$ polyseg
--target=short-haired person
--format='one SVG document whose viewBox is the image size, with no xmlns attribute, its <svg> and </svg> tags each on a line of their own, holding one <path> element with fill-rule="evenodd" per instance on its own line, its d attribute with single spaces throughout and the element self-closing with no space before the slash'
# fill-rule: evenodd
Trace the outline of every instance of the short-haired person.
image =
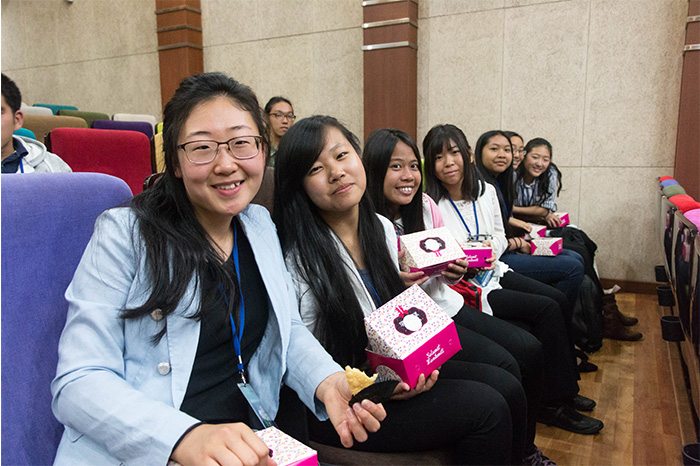
<svg viewBox="0 0 700 466">
<path fill-rule="evenodd" d="M 60 157 L 48 151 L 44 144 L 31 138 L 14 135 L 13 132 L 23 126 L 24 118 L 21 108 L 21 93 L 15 82 L 2 73 L 2 126 L 1 130 L 2 138 L 2 173 L 62 172 L 71 172 L 70 168 Z"/>
<path fill-rule="evenodd" d="M 264 107 L 264 111 L 268 125 L 268 132 L 270 143 L 270 153 L 267 163 L 268 166 L 275 166 L 275 156 L 280 140 L 294 123 L 296 118 L 292 104 L 290 100 L 281 96 L 275 96 L 270 99 Z"/>
<path fill-rule="evenodd" d="M 133 198 L 130 206 L 108 210 L 97 219 L 94 233 L 65 295 L 69 304 L 66 324 L 59 343 L 57 376 L 52 383 L 53 413 L 66 427 L 54 464 L 108 464 L 165 465 L 170 459 L 184 466 L 210 464 L 272 464 L 267 446 L 249 429 L 249 409 L 243 394 L 254 389 L 267 416 L 276 417 L 281 384 L 289 385 L 310 410 L 322 418 L 329 417 L 344 446 L 368 439 L 367 431 L 376 432 L 385 416 L 384 408 L 367 400 L 349 407 L 350 391 L 344 373 L 300 321 L 294 287 L 285 265 L 275 228 L 265 207 L 249 204 L 259 188 L 264 174 L 267 142 L 258 101 L 251 89 L 220 73 L 207 73 L 185 78 L 164 110 L 165 173 L 156 185 Z"/>
</svg>

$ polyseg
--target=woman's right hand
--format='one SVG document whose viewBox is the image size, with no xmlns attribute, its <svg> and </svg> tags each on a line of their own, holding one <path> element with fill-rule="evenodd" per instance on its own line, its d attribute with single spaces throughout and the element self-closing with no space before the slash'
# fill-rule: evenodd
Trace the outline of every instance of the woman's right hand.
<svg viewBox="0 0 700 466">
<path fill-rule="evenodd" d="M 401 260 L 405 254 L 405 249 L 399 251 L 398 255 L 401 266 L 401 271 L 400 269 L 399 274 L 406 287 L 409 287 L 415 284 L 420 285 L 426 282 L 430 277 L 426 275 L 421 271 L 414 272 L 410 272 L 407 266 L 403 265 Z"/>
<path fill-rule="evenodd" d="M 417 395 L 429 391 L 434 386 L 437 381 L 439 374 L 439 370 L 434 370 L 426 380 L 425 374 L 420 375 L 416 385 L 412 390 L 407 383 L 403 382 L 398 384 L 391 398 L 393 400 L 406 400 L 412 398 Z"/>
<path fill-rule="evenodd" d="M 275 466 L 276 464 L 269 455 L 269 449 L 261 439 L 246 425 L 242 423 L 231 423 L 227 424 L 202 424 L 194 428 L 184 436 L 171 456 L 172 460 L 183 466 L 243 465 L 248 466 Z"/>
<path fill-rule="evenodd" d="M 561 218 L 553 212 L 550 212 L 546 215 L 545 220 L 547 224 L 550 228 L 557 228 L 561 226 Z"/>
</svg>

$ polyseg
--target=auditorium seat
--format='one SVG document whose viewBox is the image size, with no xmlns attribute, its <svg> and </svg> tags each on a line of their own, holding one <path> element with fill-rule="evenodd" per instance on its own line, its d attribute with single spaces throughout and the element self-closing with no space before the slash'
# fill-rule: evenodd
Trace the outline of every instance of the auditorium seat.
<svg viewBox="0 0 700 466">
<path fill-rule="evenodd" d="M 686 192 L 684 188 L 679 184 L 674 184 L 666 186 L 662 189 L 663 196 L 664 195 L 668 198 L 669 198 L 677 194 L 686 194 Z"/>
<path fill-rule="evenodd" d="M 665 179 L 667 180 L 660 181 L 660 185 L 662 188 L 665 187 L 672 185 L 678 185 L 679 183 L 677 180 L 673 179 Z"/>
<path fill-rule="evenodd" d="M 165 171 L 164 151 L 163 146 L 163 133 L 155 133 L 151 140 L 151 160 L 152 170 L 156 173 L 161 173 Z"/>
<path fill-rule="evenodd" d="M 155 131 L 157 133 L 162 133 L 163 131 L 163 122 L 161 121 L 156 124 Z"/>
<path fill-rule="evenodd" d="M 153 130 L 154 130 L 157 120 L 153 115 L 145 114 L 118 113 L 117 113 L 112 116 L 112 120 L 117 121 L 129 121 L 146 122 L 150 124 Z"/>
<path fill-rule="evenodd" d="M 92 124 L 92 128 L 99 129 L 125 130 L 138 131 L 143 133 L 150 139 L 153 135 L 153 127 L 150 123 L 142 121 L 125 121 L 103 120 L 95 120 Z"/>
<path fill-rule="evenodd" d="M 274 167 L 266 167 L 261 186 L 256 195 L 251 202 L 266 207 L 269 212 L 272 213 L 274 205 Z"/>
<path fill-rule="evenodd" d="M 67 116 L 41 115 L 25 115 L 23 126 L 24 127 L 32 131 L 40 142 L 44 142 L 46 134 L 55 128 L 64 127 L 70 127 L 85 128 L 88 126 L 85 120 L 81 118 Z"/>
<path fill-rule="evenodd" d="M 102 174 L 72 173 L 40 173 L 29 176 L 2 175 L 1 185 L 2 313 L 1 331 L 2 359 L 2 393 L 1 452 L 3 465 L 51 465 L 63 428 L 54 417 L 51 410 L 50 384 L 56 372 L 58 339 L 65 323 L 67 304 L 64 294 L 93 230 L 95 219 L 104 210 L 121 204 L 132 198 L 129 188 L 122 180 Z"/>
<path fill-rule="evenodd" d="M 690 196 L 686 194 L 677 194 L 668 198 L 670 202 L 678 208 L 682 212 L 684 212 L 698 208 L 700 208 L 700 204 L 694 199 Z"/>
<path fill-rule="evenodd" d="M 148 138 L 141 132 L 75 128 L 57 128 L 47 135 L 46 144 L 50 151 L 57 154 L 71 167 L 74 172 L 93 172 L 104 173 L 116 176 L 126 181 L 134 194 L 138 194 L 142 191 L 144 179 L 151 174 L 150 157 L 150 146 Z"/>
<path fill-rule="evenodd" d="M 36 140 L 37 139 L 35 134 L 34 133 L 34 132 L 27 128 L 22 127 L 14 131 L 13 134 L 20 136 L 31 138 Z"/>
<path fill-rule="evenodd" d="M 44 107 L 50 109 L 54 115 L 57 115 L 60 110 L 78 110 L 78 107 L 72 105 L 54 104 L 40 103 L 36 103 L 32 106 L 39 107 Z"/>
<path fill-rule="evenodd" d="M 110 118 L 108 114 L 99 112 L 95 112 L 83 111 L 66 109 L 62 109 L 58 111 L 58 115 L 63 116 L 70 116 L 82 118 L 86 121 L 89 128 L 95 120 L 109 120 Z"/>
<path fill-rule="evenodd" d="M 20 109 L 24 115 L 40 115 L 51 116 L 55 114 L 49 108 L 43 107 L 32 106 L 22 103 Z"/>
</svg>

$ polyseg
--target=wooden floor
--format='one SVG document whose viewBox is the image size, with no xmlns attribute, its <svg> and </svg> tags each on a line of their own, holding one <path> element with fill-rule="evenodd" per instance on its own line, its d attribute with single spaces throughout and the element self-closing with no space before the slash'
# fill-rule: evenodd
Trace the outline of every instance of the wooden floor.
<svg viewBox="0 0 700 466">
<path fill-rule="evenodd" d="M 640 321 L 636 328 L 645 334 L 641 342 L 624 342 L 605 340 L 603 348 L 590 356 L 592 361 L 600 367 L 597 372 L 582 374 L 581 393 L 596 400 L 598 405 L 592 414 L 605 422 L 605 428 L 596 436 L 577 435 L 559 429 L 538 424 L 537 444 L 546 454 L 560 465 L 682 465 L 681 446 L 695 440 L 688 398 L 684 391 L 677 391 L 675 386 L 682 386 L 682 375 L 677 344 L 663 341 L 660 335 L 659 318 L 666 309 L 658 307 L 656 295 L 618 293 L 617 298 L 618 306 L 626 314 L 636 316 Z"/>
</svg>

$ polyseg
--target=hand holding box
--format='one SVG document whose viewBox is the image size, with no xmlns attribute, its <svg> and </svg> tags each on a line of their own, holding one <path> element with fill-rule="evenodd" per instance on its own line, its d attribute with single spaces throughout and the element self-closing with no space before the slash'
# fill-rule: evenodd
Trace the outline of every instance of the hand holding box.
<svg viewBox="0 0 700 466">
<path fill-rule="evenodd" d="M 379 380 L 404 380 L 412 389 L 416 384 L 421 373 L 428 375 L 461 349 L 454 322 L 419 286 L 414 285 L 375 311 L 365 319 L 365 326 L 367 331 L 369 346 L 367 353 L 370 364 L 379 375 Z"/>
<path fill-rule="evenodd" d="M 570 224 L 570 220 L 569 215 L 567 212 L 555 212 L 555 214 L 559 217 L 561 222 L 560 227 L 565 227 L 569 225 Z"/>
<path fill-rule="evenodd" d="M 399 249 L 406 251 L 401 260 L 401 265 L 407 267 L 410 272 L 421 271 L 430 276 L 438 274 L 447 268 L 450 263 L 459 259 L 464 259 L 465 255 L 462 248 L 446 226 L 405 235 L 399 237 Z"/>
</svg>

